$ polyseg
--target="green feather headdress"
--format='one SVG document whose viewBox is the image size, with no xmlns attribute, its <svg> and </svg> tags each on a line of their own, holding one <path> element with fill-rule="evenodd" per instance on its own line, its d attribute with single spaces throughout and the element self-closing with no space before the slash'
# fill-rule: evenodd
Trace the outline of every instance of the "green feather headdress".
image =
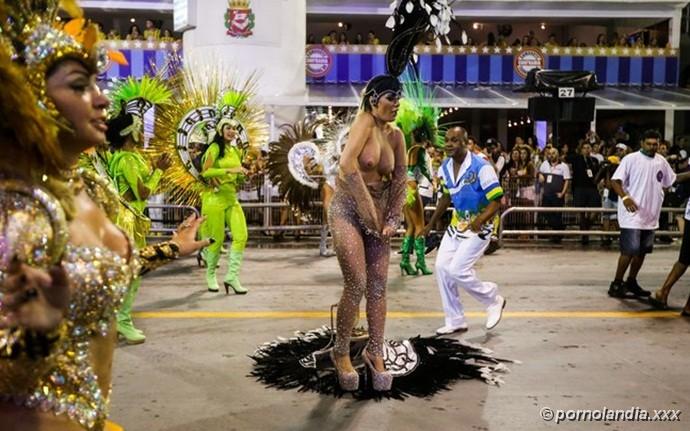
<svg viewBox="0 0 690 431">
<path fill-rule="evenodd" d="M 139 79 L 131 77 L 117 84 L 110 93 L 111 106 L 110 107 L 109 117 L 113 118 L 119 115 L 123 109 L 128 113 L 141 117 L 153 106 L 169 103 L 172 97 L 172 92 L 166 83 L 160 77 L 151 77 L 146 75 Z"/>
<path fill-rule="evenodd" d="M 416 142 L 421 143 L 420 141 L 429 141 L 434 145 L 438 147 L 442 147 L 444 142 L 442 135 L 438 130 L 437 123 L 440 113 L 440 109 L 436 107 L 432 106 L 433 98 L 429 89 L 413 75 L 408 75 L 403 82 L 403 98 L 400 102 L 400 105 L 396 119 L 396 123 L 404 134 L 407 147 L 409 148 Z"/>
</svg>

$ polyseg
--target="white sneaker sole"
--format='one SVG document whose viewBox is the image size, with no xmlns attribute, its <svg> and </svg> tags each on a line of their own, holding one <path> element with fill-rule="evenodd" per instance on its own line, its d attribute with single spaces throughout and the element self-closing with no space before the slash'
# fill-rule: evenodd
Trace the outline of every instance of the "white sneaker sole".
<svg viewBox="0 0 690 431">
<path fill-rule="evenodd" d="M 460 327 L 453 330 L 447 331 L 441 331 L 437 330 L 436 333 L 438 335 L 448 335 L 456 333 L 463 333 L 468 331 L 468 327 Z"/>
<path fill-rule="evenodd" d="M 505 309 L 507 302 L 505 299 L 506 298 L 503 298 L 503 302 L 499 316 L 498 320 L 490 327 L 487 324 L 486 328 L 487 330 L 491 330 L 495 328 L 500 322 L 502 319 L 503 310 Z"/>
</svg>

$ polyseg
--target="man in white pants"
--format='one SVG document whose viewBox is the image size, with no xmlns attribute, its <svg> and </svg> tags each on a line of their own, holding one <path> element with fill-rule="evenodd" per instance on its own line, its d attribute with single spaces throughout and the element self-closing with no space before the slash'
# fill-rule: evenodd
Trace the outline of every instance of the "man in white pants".
<svg viewBox="0 0 690 431">
<path fill-rule="evenodd" d="M 474 265 L 483 254 L 490 242 L 494 217 L 500 207 L 500 202 L 503 192 L 495 171 L 489 162 L 469 151 L 467 147 L 468 140 L 467 132 L 462 127 L 455 127 L 447 131 L 445 139 L 445 151 L 448 158 L 444 160 L 439 171 L 439 177 L 443 190 L 443 194 L 426 229 L 427 233 L 452 202 L 454 207 L 452 220 L 442 240 L 436 259 L 436 275 L 445 314 L 445 325 L 437 330 L 437 334 L 447 334 L 466 331 L 468 327 L 458 293 L 459 286 L 487 307 L 486 329 L 492 329 L 499 323 L 506 301 L 498 292 L 497 285 L 492 282 L 483 282 L 477 278 Z"/>
</svg>

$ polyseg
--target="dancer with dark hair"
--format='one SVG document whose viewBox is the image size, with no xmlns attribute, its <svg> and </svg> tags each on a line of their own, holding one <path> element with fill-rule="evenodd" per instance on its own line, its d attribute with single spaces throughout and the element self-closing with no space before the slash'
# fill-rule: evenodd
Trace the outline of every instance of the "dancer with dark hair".
<svg viewBox="0 0 690 431">
<path fill-rule="evenodd" d="M 329 211 L 329 223 L 334 237 L 334 246 L 343 274 L 345 285 L 343 294 L 338 304 L 336 338 L 333 357 L 342 389 L 352 391 L 358 388 L 359 378 L 350 361 L 350 338 L 362 296 L 366 294 L 369 343 L 363 357 L 372 370 L 374 389 L 384 391 L 390 389 L 392 378 L 384 369 L 382 348 L 386 309 L 385 292 L 390 250 L 389 242 L 399 223 L 404 196 L 406 176 L 406 163 L 404 139 L 400 130 L 389 124 L 394 121 L 398 110 L 401 86 L 396 76 L 382 75 L 372 79 L 364 90 L 360 113 L 352 124 L 349 137 L 340 159 L 340 174 L 337 180 L 336 192 Z"/>
<path fill-rule="evenodd" d="M 208 241 L 195 241 L 195 235 L 201 219 L 188 218 L 171 240 L 139 250 L 113 222 L 121 208 L 119 199 L 107 180 L 77 167 L 80 155 L 105 142 L 105 118 L 108 101 L 97 86 L 97 77 L 102 71 L 103 52 L 99 50 L 97 28 L 82 18 L 62 24 L 54 21 L 61 3 L 69 4 L 68 15 L 81 18 L 81 10 L 72 2 L 28 1 L 4 2 L 0 6 L 0 81 L 3 87 L 0 106 L 0 147 L 5 155 L 14 152 L 13 157 L 0 160 L 0 255 L 0 424 L 0 428 L 17 431 L 52 430 L 97 431 L 120 428 L 107 422 L 111 385 L 113 354 L 116 342 L 115 313 L 133 277 L 206 245 Z M 124 61 L 121 53 L 111 53 L 112 58 Z"/>
<path fill-rule="evenodd" d="M 240 122 L 230 118 L 222 118 L 216 125 L 216 134 L 202 158 L 202 178 L 217 181 L 218 185 L 214 189 L 205 191 L 202 195 L 202 215 L 207 217 L 203 230 L 216 242 L 207 248 L 204 254 L 206 262 L 206 279 L 209 292 L 219 292 L 216 276 L 216 270 L 220 255 L 220 250 L 225 238 L 225 227 L 229 226 L 232 236 L 232 243 L 229 255 L 228 270 L 223 282 L 226 294 L 232 289 L 235 294 L 245 294 L 249 291 L 240 284 L 239 273 L 244 251 L 248 237 L 248 232 L 244 212 L 237 198 L 237 189 L 247 172 L 243 165 L 245 150 L 239 146 L 239 134 Z"/>
<path fill-rule="evenodd" d="M 163 174 L 170 164 L 169 155 L 162 155 L 155 160 L 152 167 L 148 159 L 140 152 L 144 146 L 144 130 L 143 115 L 155 104 L 164 104 L 170 99 L 171 93 L 164 84 L 156 79 L 146 77 L 141 80 L 130 78 L 114 90 L 111 94 L 113 105 L 107 125 L 106 139 L 112 152 L 109 162 L 108 171 L 122 200 L 127 203 L 128 211 L 119 211 L 116 224 L 132 238 L 137 248 L 143 248 L 146 244 L 146 238 L 150 228 L 150 219 L 144 214 L 148 198 L 156 193 Z M 145 334 L 135 327 L 131 315 L 132 307 L 141 284 L 141 279 L 137 277 L 132 282 L 117 314 L 117 327 L 119 335 L 129 344 L 139 344 L 145 342 Z"/>
<path fill-rule="evenodd" d="M 447 34 L 447 21 L 452 14 L 446 1 L 433 0 L 436 8 L 410 1 L 411 11 L 399 4 L 391 18 L 394 22 L 394 36 L 386 55 L 389 74 L 377 76 L 370 80 L 362 94 L 361 108 L 349 131 L 349 137 L 340 158 L 340 166 L 335 195 L 329 211 L 329 223 L 333 233 L 335 248 L 344 279 L 344 289 L 337 307 L 337 324 L 304 333 L 299 331 L 295 337 L 265 343 L 252 355 L 255 365 L 252 375 L 272 388 L 310 390 L 322 393 L 340 395 L 350 390 L 356 399 L 387 398 L 404 399 L 408 396 L 429 397 L 459 379 L 477 378 L 491 384 L 501 383 L 498 374 L 508 369 L 502 364 L 508 360 L 493 358 L 490 351 L 453 339 L 434 337 L 416 337 L 399 341 L 384 339 L 386 315 L 386 285 L 390 250 L 389 239 L 398 224 L 407 186 L 404 134 L 391 124 L 399 107 L 399 100 L 402 87 L 397 78 L 406 67 L 414 46 L 429 29 L 440 35 Z M 366 296 L 368 332 L 354 327 L 362 296 Z M 371 377 L 364 380 L 368 384 L 360 385 L 361 369 Z M 441 27 L 432 27 L 431 22 Z"/>
<path fill-rule="evenodd" d="M 431 161 L 426 149 L 437 143 L 437 122 L 439 115 L 439 110 L 432 106 L 432 100 L 429 92 L 419 80 L 415 79 L 405 82 L 404 89 L 404 96 L 396 122 L 403 132 L 408 149 L 407 188 L 406 200 L 403 210 L 406 226 L 406 231 L 401 247 L 401 256 L 400 268 L 402 274 L 413 275 L 431 275 L 432 271 L 426 266 L 425 257 L 426 246 L 424 232 L 424 204 L 418 189 L 424 182 L 430 186 L 432 181 L 431 166 Z M 414 266 L 410 263 L 410 255 L 413 249 L 416 255 L 416 262 Z"/>
</svg>

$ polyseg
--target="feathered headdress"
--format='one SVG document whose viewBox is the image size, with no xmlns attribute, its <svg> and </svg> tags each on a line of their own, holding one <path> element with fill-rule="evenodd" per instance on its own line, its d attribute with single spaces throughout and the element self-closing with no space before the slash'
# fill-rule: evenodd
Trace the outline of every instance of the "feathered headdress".
<svg viewBox="0 0 690 431">
<path fill-rule="evenodd" d="M 410 75 L 410 79 L 403 81 L 403 98 L 400 102 L 400 106 L 396 118 L 396 123 L 403 133 L 408 148 L 412 146 L 415 142 L 418 144 L 428 141 L 434 145 L 439 147 L 443 145 L 442 137 L 438 132 L 438 128 L 437 123 L 440 115 L 439 108 L 433 106 L 433 98 L 429 89 L 413 75 Z"/>
<path fill-rule="evenodd" d="M 386 52 L 386 65 L 388 73 L 374 77 L 367 84 L 363 92 L 361 109 L 367 110 L 368 105 L 374 105 L 382 95 L 391 92 L 399 94 L 401 90 L 398 77 L 402 75 L 411 59 L 415 47 L 429 31 L 434 35 L 438 44 L 440 44 L 440 37 L 446 37 L 450 30 L 450 21 L 453 17 L 452 11 L 447 0 L 395 0 L 390 4 L 394 12 L 385 25 L 394 31 Z"/>
<path fill-rule="evenodd" d="M 117 139 L 131 135 L 135 143 L 143 142 L 143 118 L 146 112 L 155 105 L 163 105 L 169 103 L 172 97 L 172 91 L 160 76 L 151 77 L 146 75 L 139 79 L 131 77 L 117 84 L 109 95 L 111 102 L 109 116 L 108 140 Z"/>
<path fill-rule="evenodd" d="M 453 13 L 448 0 L 394 0 L 390 5 L 394 12 L 385 25 L 394 31 L 386 52 L 386 63 L 389 75 L 399 76 L 403 73 L 413 53 L 415 47 L 429 31 L 434 35 L 437 45 L 440 45 L 440 37 L 447 39 L 447 35 L 450 31 L 450 22 L 453 18 Z"/>
<path fill-rule="evenodd" d="M 319 120 L 313 121 L 307 118 L 296 123 L 283 125 L 283 132 L 280 136 L 278 141 L 270 143 L 268 168 L 271 182 L 279 187 L 280 194 L 294 207 L 304 210 L 308 209 L 312 206 L 314 198 L 314 190 L 317 190 L 324 177 L 324 169 L 322 156 L 324 141 L 315 139 L 316 129 L 325 122 Z"/>
<path fill-rule="evenodd" d="M 27 80 L 32 87 L 40 103 L 54 119 L 60 121 L 61 117 L 53 103 L 47 96 L 46 81 L 48 72 L 59 61 L 66 59 L 75 59 L 95 73 L 105 68 L 109 59 L 126 65 L 126 60 L 121 53 L 109 51 L 99 42 L 99 33 L 96 25 L 82 18 L 82 11 L 75 0 L 11 0 L 4 3 L 0 18 L 0 31 L 5 49 L 9 49 L 13 58 L 25 71 Z M 68 13 L 73 19 L 64 23 L 57 19 L 59 9 Z"/>
<path fill-rule="evenodd" d="M 109 95 L 111 103 L 109 117 L 116 117 L 124 108 L 124 112 L 141 117 L 154 105 L 160 105 L 168 103 L 172 97 L 172 92 L 166 83 L 158 76 L 153 77 L 146 75 L 141 78 L 130 77 L 124 81 L 120 81 L 111 91 Z"/>
<path fill-rule="evenodd" d="M 253 75 L 244 80 L 237 78 L 237 74 L 224 67 L 206 63 L 200 64 L 190 60 L 183 71 L 174 79 L 171 87 L 176 96 L 176 103 L 161 107 L 157 112 L 155 123 L 155 134 L 146 151 L 153 159 L 164 153 L 173 155 L 172 164 L 165 173 L 168 180 L 162 186 L 163 192 L 167 192 L 175 202 L 193 205 L 198 204 L 201 192 L 213 188 L 200 175 L 200 167 L 195 162 L 195 158 L 200 155 L 216 133 L 216 126 L 227 119 L 238 122 L 238 139 L 246 152 L 255 152 L 268 142 L 268 129 L 264 116 L 264 110 L 255 102 L 256 80 Z M 198 142 L 200 137 L 208 137 L 208 142 Z"/>
</svg>

